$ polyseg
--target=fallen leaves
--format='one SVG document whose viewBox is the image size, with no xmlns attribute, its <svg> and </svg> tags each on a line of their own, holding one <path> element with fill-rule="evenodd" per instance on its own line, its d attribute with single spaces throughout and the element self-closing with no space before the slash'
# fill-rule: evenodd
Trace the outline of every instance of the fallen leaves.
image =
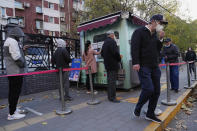
<svg viewBox="0 0 197 131">
<path fill-rule="evenodd" d="M 47 95 L 43 96 L 43 99 L 48 99 L 49 97 L 50 96 Z"/>
<path fill-rule="evenodd" d="M 21 103 L 28 102 L 34 100 L 33 98 L 28 98 L 24 99 L 19 100 L 18 104 L 19 103 Z"/>
<path fill-rule="evenodd" d="M 0 105 L 0 109 L 2 109 L 6 108 L 6 105 Z"/>
<path fill-rule="evenodd" d="M 189 97 L 186 102 L 182 104 L 181 109 L 186 113 L 184 114 L 191 115 L 192 113 L 192 109 L 190 108 L 194 107 L 193 103 L 197 100 L 193 97 Z"/>
<path fill-rule="evenodd" d="M 187 126 L 185 124 L 185 120 L 179 120 L 181 121 L 177 121 L 176 124 L 176 128 L 178 129 L 182 129 L 182 128 L 186 130 L 187 130 Z"/>
<path fill-rule="evenodd" d="M 47 125 L 49 123 L 45 122 L 40 123 L 43 125 Z"/>
</svg>

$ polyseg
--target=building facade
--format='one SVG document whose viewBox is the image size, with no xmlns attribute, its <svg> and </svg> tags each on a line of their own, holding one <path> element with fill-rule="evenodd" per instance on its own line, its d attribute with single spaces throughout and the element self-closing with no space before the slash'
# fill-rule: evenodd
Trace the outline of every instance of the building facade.
<svg viewBox="0 0 197 131">
<path fill-rule="evenodd" d="M 25 33 L 36 34 L 41 34 L 53 36 L 61 36 L 65 35 L 70 32 L 71 29 L 72 31 L 73 19 L 73 12 L 77 10 L 81 10 L 83 4 L 84 4 L 82 0 L 1 0 L 0 5 L 0 25 L 6 25 L 8 22 L 7 18 L 16 18 L 19 20 L 19 24 L 23 29 Z"/>
</svg>

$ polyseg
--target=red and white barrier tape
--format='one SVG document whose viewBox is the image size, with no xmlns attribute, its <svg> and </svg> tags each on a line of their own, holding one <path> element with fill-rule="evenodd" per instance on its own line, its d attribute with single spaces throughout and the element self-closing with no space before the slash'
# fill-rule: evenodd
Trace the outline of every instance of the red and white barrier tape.
<svg viewBox="0 0 197 131">
<path fill-rule="evenodd" d="M 24 76 L 31 75 L 44 74 L 56 72 L 58 72 L 58 69 L 54 70 L 49 70 L 36 72 L 32 72 L 19 74 L 6 75 L 0 76 L 1 77 L 17 76 Z M 68 71 L 81 70 L 88 70 L 88 67 L 83 67 L 81 68 L 64 68 L 63 71 Z"/>
<path fill-rule="evenodd" d="M 181 63 L 169 63 L 170 66 L 181 65 L 187 64 L 188 63 L 187 62 L 183 62 Z M 160 67 L 168 65 L 166 64 L 159 64 Z M 196 61 L 192 61 L 188 62 L 190 65 L 190 63 L 194 63 Z"/>
</svg>

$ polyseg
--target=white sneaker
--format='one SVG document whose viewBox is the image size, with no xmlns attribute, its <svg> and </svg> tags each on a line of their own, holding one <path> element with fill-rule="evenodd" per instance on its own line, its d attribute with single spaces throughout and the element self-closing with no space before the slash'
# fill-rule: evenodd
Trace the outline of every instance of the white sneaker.
<svg viewBox="0 0 197 131">
<path fill-rule="evenodd" d="M 9 120 L 13 120 L 20 119 L 25 117 L 25 114 L 20 114 L 15 112 L 13 115 L 11 115 L 9 114 L 7 119 Z"/>
<path fill-rule="evenodd" d="M 16 109 L 15 113 L 22 114 L 26 113 L 25 112 L 25 110 L 21 110 L 20 108 L 16 108 Z"/>
<path fill-rule="evenodd" d="M 97 95 L 98 93 L 98 91 L 94 90 L 94 94 Z"/>
</svg>

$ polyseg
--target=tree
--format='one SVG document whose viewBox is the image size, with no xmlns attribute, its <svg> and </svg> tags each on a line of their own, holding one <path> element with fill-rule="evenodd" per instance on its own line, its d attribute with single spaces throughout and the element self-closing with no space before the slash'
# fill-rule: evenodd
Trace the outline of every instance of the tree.
<svg viewBox="0 0 197 131">
<path fill-rule="evenodd" d="M 148 21 L 152 15 L 160 13 L 160 14 L 164 14 L 169 23 L 165 29 L 166 35 L 166 37 L 168 37 L 172 38 L 173 42 L 178 45 L 178 46 L 181 50 L 181 51 L 185 50 L 190 46 L 194 48 L 196 48 L 197 38 L 197 20 L 192 22 L 193 21 L 187 21 L 180 18 L 174 15 L 178 10 L 179 8 L 179 4 L 178 0 L 85 0 L 85 6 L 87 9 L 85 13 L 84 17 L 82 17 L 80 22 L 89 20 L 102 16 L 119 11 L 128 11 L 138 15 L 142 18 Z"/>
</svg>

